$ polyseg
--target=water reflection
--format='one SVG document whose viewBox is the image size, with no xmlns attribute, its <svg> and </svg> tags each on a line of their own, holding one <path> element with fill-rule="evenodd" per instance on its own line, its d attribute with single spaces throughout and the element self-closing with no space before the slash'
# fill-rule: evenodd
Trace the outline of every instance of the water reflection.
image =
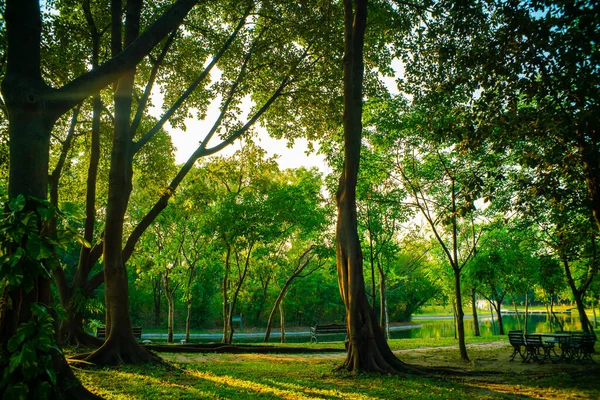
<svg viewBox="0 0 600 400">
<path fill-rule="evenodd" d="M 417 315 L 412 320 L 422 324 L 421 328 L 404 331 L 394 331 L 390 332 L 392 338 L 431 338 L 454 337 L 455 327 L 453 318 L 435 319 L 420 319 Z M 563 330 L 572 331 L 581 330 L 581 326 L 578 315 L 557 314 L 558 321 L 554 321 L 552 325 L 545 314 L 533 314 L 528 317 L 527 333 L 536 333 L 549 332 L 557 330 Z M 481 336 L 488 337 L 498 335 L 498 322 L 496 318 L 487 317 L 479 318 L 479 324 Z M 516 315 L 503 315 L 503 326 L 506 334 L 510 330 L 524 329 L 524 315 L 520 315 L 521 325 L 519 325 Z M 473 336 L 473 319 L 465 318 L 464 323 L 466 336 Z"/>
</svg>

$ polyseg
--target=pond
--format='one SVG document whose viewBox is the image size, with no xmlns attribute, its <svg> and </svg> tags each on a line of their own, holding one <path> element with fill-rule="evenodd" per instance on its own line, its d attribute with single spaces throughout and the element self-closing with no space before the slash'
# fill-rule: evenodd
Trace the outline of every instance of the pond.
<svg viewBox="0 0 600 400">
<path fill-rule="evenodd" d="M 421 325 L 414 328 L 390 331 L 391 339 L 412 338 L 431 338 L 454 337 L 454 321 L 451 316 L 443 317 L 427 317 L 418 315 L 413 317 L 413 322 Z M 551 328 L 546 314 L 530 314 L 528 318 L 528 333 L 539 333 L 557 330 L 580 330 L 581 326 L 577 315 L 563 314 L 556 314 L 558 322 Z M 480 314 L 479 320 L 481 336 L 487 337 L 498 335 L 498 325 L 496 316 L 492 319 L 489 313 L 486 315 Z M 234 336 L 234 343 L 259 343 L 263 341 L 264 333 L 256 332 L 243 332 L 237 331 Z M 310 335 L 308 331 L 287 331 L 285 340 L 290 343 L 306 343 L 310 341 Z M 218 342 L 221 338 L 221 334 L 192 334 L 190 343 L 199 343 Z M 507 314 L 502 316 L 505 334 L 510 330 L 521 329 L 515 314 Z M 319 335 L 319 342 L 344 341 L 345 334 L 329 334 L 327 335 Z M 473 336 L 473 324 L 471 316 L 465 316 L 464 324 L 466 337 Z M 144 334 L 143 339 L 150 339 L 154 342 L 165 342 L 167 334 Z M 273 331 L 271 337 L 271 343 L 277 343 L 280 339 L 279 331 Z M 176 344 L 185 336 L 178 332 L 174 335 Z M 524 315 L 520 315 L 522 324 Z"/>
<path fill-rule="evenodd" d="M 454 321 L 452 317 L 442 319 L 435 317 L 428 318 L 424 317 L 414 316 L 412 321 L 422 324 L 422 327 L 405 331 L 394 331 L 390 332 L 392 338 L 431 338 L 454 337 Z M 558 321 L 551 326 L 546 314 L 530 314 L 528 318 L 528 322 L 527 333 L 533 333 L 537 332 L 539 333 L 557 330 L 565 330 L 572 331 L 581 330 L 581 326 L 578 315 L 564 314 L 556 314 Z M 479 324 L 481 336 L 488 337 L 498 335 L 498 322 L 496 316 L 492 317 L 488 314 L 479 316 Z M 517 318 L 514 314 L 506 314 L 502 317 L 505 334 L 510 330 L 524 329 L 524 327 L 519 325 Z M 473 336 L 473 322 L 472 318 L 465 316 L 464 324 L 465 328 L 465 336 Z M 524 315 L 520 314 L 521 325 L 524 323 Z"/>
</svg>

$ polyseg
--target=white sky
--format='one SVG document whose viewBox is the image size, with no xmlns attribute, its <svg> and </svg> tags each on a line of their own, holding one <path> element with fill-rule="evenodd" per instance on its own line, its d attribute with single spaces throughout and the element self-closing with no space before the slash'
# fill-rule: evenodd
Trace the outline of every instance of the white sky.
<svg viewBox="0 0 600 400">
<path fill-rule="evenodd" d="M 264 128 L 257 125 L 255 129 L 258 134 L 257 142 L 270 156 L 277 155 L 280 168 L 317 167 L 324 175 L 331 171 L 326 162 L 324 156 L 315 153 L 307 154 L 308 147 L 306 139 L 296 139 L 292 148 L 288 148 L 287 140 L 279 140 L 270 137 Z M 186 119 L 186 131 L 172 128 L 167 122 L 164 129 L 171 135 L 172 141 L 176 149 L 176 162 L 180 164 L 184 163 L 196 149 L 199 143 L 210 129 L 218 116 L 219 101 L 217 100 L 208 107 L 205 120 L 197 120 L 192 118 Z M 155 106 L 150 112 L 156 116 L 160 115 L 160 108 L 162 104 L 162 96 L 158 93 L 153 93 L 153 102 Z M 396 78 L 388 77 L 383 79 L 391 93 L 397 94 Z M 397 77 L 403 74 L 403 64 L 397 59 L 391 63 Z M 217 154 L 222 155 L 228 155 L 233 153 L 237 148 L 234 143 Z M 216 70 L 211 73 L 212 78 L 217 80 L 220 76 L 220 72 Z M 318 143 L 313 146 L 318 149 Z M 195 114 L 193 109 L 191 115 Z"/>
</svg>

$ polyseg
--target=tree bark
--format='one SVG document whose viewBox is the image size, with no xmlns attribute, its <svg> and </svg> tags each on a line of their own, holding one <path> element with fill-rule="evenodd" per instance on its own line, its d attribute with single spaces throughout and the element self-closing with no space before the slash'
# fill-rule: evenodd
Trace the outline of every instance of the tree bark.
<svg viewBox="0 0 600 400">
<path fill-rule="evenodd" d="M 460 355 L 463 360 L 467 361 L 469 360 L 467 352 L 465 340 L 464 319 L 464 314 L 462 302 L 460 269 L 455 268 L 454 273 L 455 282 L 456 304 L 456 324 L 458 337 L 459 347 L 459 351 Z"/>
<path fill-rule="evenodd" d="M 501 312 L 501 300 L 496 300 L 491 302 L 496 312 L 497 316 L 499 331 L 499 335 L 505 335 L 505 334 L 503 326 L 503 320 Z"/>
<path fill-rule="evenodd" d="M 517 319 L 519 330 L 521 330 L 523 329 L 521 321 L 520 316 L 518 309 L 517 304 L 515 297 L 511 294 L 511 297 L 515 312 L 516 317 Z"/>
<path fill-rule="evenodd" d="M 357 229 L 356 188 L 359 165 L 362 130 L 362 86 L 364 70 L 363 61 L 363 50 L 367 13 L 366 0 L 344 0 L 345 19 L 344 74 L 344 164 L 336 196 L 337 210 L 336 239 L 336 260 L 340 293 L 346 309 L 346 322 L 348 329 L 348 341 L 346 361 L 339 368 L 356 373 L 366 371 L 393 373 L 409 369 L 406 365 L 396 358 L 388 346 L 373 309 L 370 305 L 367 298 L 363 273 L 363 259 Z"/>
<path fill-rule="evenodd" d="M 192 303 L 190 298 L 187 303 L 187 308 L 186 325 L 185 342 L 188 343 L 190 342 L 191 319 L 192 311 Z"/>
<path fill-rule="evenodd" d="M 229 279 L 230 263 L 231 251 L 231 247 L 227 242 L 227 250 L 225 258 L 225 270 L 222 282 L 223 308 L 222 307 L 223 321 L 223 330 L 222 343 L 228 343 L 228 334 L 230 325 L 228 315 L 229 304 L 228 303 L 228 291 Z"/>
<path fill-rule="evenodd" d="M 48 105 L 42 99 L 50 90 L 43 81 L 41 75 L 40 43 L 41 39 L 41 19 L 39 2 L 35 0 L 7 0 L 4 14 L 7 30 L 8 58 L 6 74 L 2 83 L 2 92 L 8 112 L 10 157 L 8 193 L 10 199 L 22 195 L 46 199 L 48 195 L 48 170 L 50 134 L 57 117 L 48 114 Z M 28 322 L 32 317 L 31 306 L 37 303 L 45 305 L 51 304 L 50 278 L 35 277 L 34 289 L 27 293 L 19 288 L 11 288 L 4 291 L 0 313 L 0 342 L 3 354 L 7 354 L 8 341 L 13 337 L 20 324 Z M 54 352 L 52 356 L 52 367 L 57 374 L 57 385 L 53 387 L 52 397 L 60 398 L 99 398 L 83 388 L 73 374 L 62 353 Z M 19 307 L 8 307 L 8 304 L 19 304 Z M 25 266 L 25 271 L 34 270 Z"/>
<path fill-rule="evenodd" d="M 165 290 L 165 295 L 167 299 L 168 307 L 168 323 L 167 327 L 168 333 L 168 338 L 167 343 L 173 343 L 174 335 L 173 329 L 174 317 L 174 302 L 173 298 L 177 287 L 171 288 L 170 283 L 169 272 L 168 268 L 165 274 L 164 278 Z"/>
<path fill-rule="evenodd" d="M 379 259 L 377 261 L 377 267 L 379 272 L 380 278 L 380 317 L 379 319 L 380 325 L 384 332 L 386 339 L 389 339 L 389 326 L 387 304 L 387 297 L 386 276 L 382 266 Z"/>
<path fill-rule="evenodd" d="M 280 322 L 281 339 L 281 343 L 285 343 L 285 316 L 284 311 L 283 302 L 282 300 L 279 304 Z"/>
<path fill-rule="evenodd" d="M 478 320 L 477 305 L 476 293 L 476 289 L 473 287 L 471 290 L 472 313 L 473 317 L 474 335 L 475 336 L 480 336 L 480 329 Z"/>
<path fill-rule="evenodd" d="M 141 346 L 134 337 L 129 312 L 128 279 L 122 253 L 123 239 L 123 227 L 129 198 L 131 193 L 133 172 L 132 167 L 132 143 L 133 133 L 130 129 L 130 123 L 135 67 L 128 70 L 118 81 L 114 97 L 115 117 L 110 169 L 103 256 L 104 260 L 105 294 L 107 317 L 107 339 L 103 345 L 85 360 L 101 365 L 112 364 L 146 362 L 158 359 Z M 129 0 L 126 7 L 125 44 L 131 44 L 138 35 L 142 0 L 133 1 Z M 113 25 L 121 25 L 118 1 L 113 3 Z M 120 53 L 120 38 L 117 42 L 113 36 L 112 45 L 113 56 Z"/>
</svg>

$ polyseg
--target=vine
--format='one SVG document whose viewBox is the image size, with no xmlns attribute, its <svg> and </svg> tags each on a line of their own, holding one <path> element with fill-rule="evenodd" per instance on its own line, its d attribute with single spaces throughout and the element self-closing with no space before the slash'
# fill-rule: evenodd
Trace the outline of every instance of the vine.
<svg viewBox="0 0 600 400">
<path fill-rule="evenodd" d="M 16 308 L 20 314 L 27 311 L 20 309 L 22 304 L 12 304 L 9 292 L 31 293 L 39 279 L 50 279 L 54 269 L 60 267 L 55 254 L 56 247 L 64 249 L 75 240 L 86 245 L 81 235 L 67 222 L 75 215 L 72 210 L 61 211 L 45 200 L 37 198 L 20 195 L 9 200 L 0 215 L 0 282 L 2 293 L 0 304 L 0 325 L 5 324 L 7 310 Z M 29 312 L 31 317 L 17 327 L 14 334 L 1 349 L 0 366 L 2 373 L 0 377 L 0 397 L 14 399 L 30 398 L 47 399 L 57 390 L 56 374 L 52 365 L 53 356 L 60 355 L 61 351 L 56 344 L 53 311 L 51 307 L 38 301 L 31 304 Z"/>
</svg>

